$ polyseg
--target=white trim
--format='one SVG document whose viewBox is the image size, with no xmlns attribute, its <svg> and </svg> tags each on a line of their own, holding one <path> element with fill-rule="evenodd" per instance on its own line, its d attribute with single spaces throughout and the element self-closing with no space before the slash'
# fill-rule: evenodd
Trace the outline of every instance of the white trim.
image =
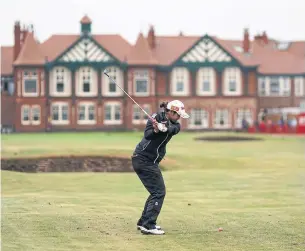
<svg viewBox="0 0 305 251">
<path fill-rule="evenodd" d="M 258 96 L 263 97 L 287 97 L 291 96 L 291 80 L 289 77 L 279 76 L 281 77 L 275 76 L 270 77 L 272 76 L 264 77 L 266 76 L 262 76 L 258 78 Z M 275 94 L 271 93 L 271 81 L 273 77 L 277 82 L 278 80 L 278 94 Z M 262 88 L 262 84 L 265 83 L 265 89 Z"/>
<path fill-rule="evenodd" d="M 50 96 L 55 97 L 67 97 L 71 96 L 72 88 L 71 89 L 72 83 L 72 75 L 70 70 L 66 67 L 59 66 L 52 69 L 51 73 L 50 71 L 49 81 L 50 85 L 49 84 Z M 64 89 L 64 91 L 62 92 L 57 92 L 57 80 L 58 78 L 63 81 Z"/>
<path fill-rule="evenodd" d="M 36 104 L 32 105 L 22 105 L 21 108 L 21 124 L 24 125 L 40 125 L 41 123 L 41 106 Z M 33 118 L 33 110 L 36 108 L 38 108 L 38 113 L 39 119 L 38 121 L 34 121 Z M 27 121 L 23 120 L 24 116 L 24 110 L 27 109 L 28 109 L 28 116 L 29 120 Z"/>
<path fill-rule="evenodd" d="M 196 76 L 197 82 L 197 94 L 200 96 L 212 96 L 216 95 L 216 73 L 214 68 L 210 67 L 201 67 L 197 72 L 197 78 Z M 205 91 L 203 90 L 205 81 L 209 82 L 210 91 Z"/>
<path fill-rule="evenodd" d="M 235 111 L 235 118 L 234 116 L 235 124 L 235 128 L 242 128 L 242 120 L 245 114 L 245 118 L 249 125 L 253 125 L 254 118 L 254 114 L 252 109 L 248 108 L 240 108 Z"/>
<path fill-rule="evenodd" d="M 135 69 L 133 73 L 134 77 L 133 83 L 134 91 L 134 96 L 149 96 L 150 94 L 150 73 L 148 69 Z M 136 85 L 137 87 L 137 83 L 138 79 L 140 81 L 146 81 L 147 87 L 147 91 L 145 92 L 137 92 L 136 89 L 137 91 Z"/>
<path fill-rule="evenodd" d="M 50 105 L 51 112 L 50 110 L 51 116 L 51 124 L 54 125 L 66 125 L 70 124 L 70 110 L 69 103 L 67 102 L 52 102 L 51 107 Z M 59 120 L 53 120 L 53 106 L 58 106 L 58 116 Z M 62 120 L 63 111 L 62 110 L 63 106 L 67 106 L 68 107 L 67 116 L 68 119 L 66 120 Z"/>
<path fill-rule="evenodd" d="M 217 108 L 219 109 L 215 109 L 213 116 L 213 127 L 217 129 L 226 129 L 231 128 L 231 113 L 229 109 L 227 108 Z M 220 123 L 220 117 L 217 118 L 217 114 L 224 115 L 223 120 L 224 118 L 224 123 L 222 126 Z"/>
<path fill-rule="evenodd" d="M 40 125 L 41 123 L 41 106 L 39 105 L 32 105 L 31 110 L 31 124 L 34 125 Z M 34 108 L 38 108 L 38 113 L 39 119 L 38 121 L 34 121 L 33 116 L 33 110 Z"/>
<path fill-rule="evenodd" d="M 97 81 L 98 83 L 97 73 L 95 69 L 91 67 L 80 67 L 76 73 L 75 81 L 76 87 L 76 96 L 81 97 L 94 97 L 98 95 L 98 86 Z M 84 92 L 83 89 L 83 84 L 84 78 L 90 85 L 90 92 Z"/>
<path fill-rule="evenodd" d="M 92 125 L 97 123 L 97 107 L 95 102 L 79 102 L 77 105 L 77 124 L 82 125 Z M 83 120 L 79 120 L 79 108 L 80 106 L 84 106 L 85 108 L 85 113 L 84 115 L 85 119 Z M 89 107 L 92 106 L 94 107 L 94 120 L 89 120 Z"/>
<path fill-rule="evenodd" d="M 304 97 L 305 95 L 305 78 L 303 77 L 295 77 L 294 79 L 295 95 L 297 97 Z"/>
<path fill-rule="evenodd" d="M 39 87 L 38 75 L 38 71 L 35 69 L 33 70 L 24 70 L 22 73 L 23 76 L 22 81 L 22 96 L 25 97 L 38 97 L 40 92 Z M 25 90 L 25 80 L 36 80 L 36 92 L 32 93 L 26 93 Z M 27 74 L 27 75 L 25 74 L 26 72 Z M 34 73 L 36 74 L 33 74 Z"/>
<path fill-rule="evenodd" d="M 30 105 L 22 105 L 21 108 L 21 124 L 24 125 L 30 125 L 31 121 L 31 109 Z M 24 110 L 27 109 L 28 109 L 28 121 L 24 120 Z"/>
<path fill-rule="evenodd" d="M 122 104 L 123 103 L 114 101 L 104 102 L 104 124 L 107 125 L 115 125 L 122 124 L 123 122 L 123 117 Z M 120 110 L 120 120 L 115 120 L 115 106 L 119 106 Z M 110 114 L 111 118 L 110 120 L 106 120 L 106 107 L 109 105 L 111 108 Z"/>
<path fill-rule="evenodd" d="M 134 103 L 133 107 L 132 120 L 132 124 L 138 125 L 141 124 L 145 124 L 147 123 L 147 119 L 143 118 L 146 116 L 142 110 L 136 105 Z M 151 114 L 151 105 L 149 104 L 144 104 L 140 106 L 149 114 Z M 135 111 L 135 109 L 138 114 L 139 112 L 139 117 L 141 118 L 137 119 L 134 119 Z"/>
<path fill-rule="evenodd" d="M 224 92 L 223 90 L 224 95 L 229 96 L 238 96 L 242 95 L 242 73 L 239 67 L 226 67 L 223 73 L 224 85 Z M 236 88 L 235 91 L 231 91 L 230 88 L 230 80 L 235 81 Z"/>
<path fill-rule="evenodd" d="M 200 129 L 209 128 L 209 113 L 206 109 L 196 108 L 192 108 L 190 111 L 190 117 L 188 125 L 189 130 L 190 129 Z M 198 115 L 201 125 L 195 125 L 195 123 L 194 123 L 197 117 Z"/>
<path fill-rule="evenodd" d="M 189 94 L 189 72 L 187 68 L 183 67 L 176 67 L 172 70 L 171 75 L 171 95 L 176 96 L 188 96 Z M 179 80 L 182 81 L 178 83 L 183 83 L 183 91 L 177 91 L 177 77 L 179 82 Z"/>
<path fill-rule="evenodd" d="M 123 95 L 124 94 L 122 90 L 118 87 L 115 84 L 116 92 L 110 92 L 110 83 L 112 83 L 108 77 L 104 74 L 103 75 L 103 70 L 102 73 L 102 92 L 103 96 L 112 97 L 118 97 Z M 111 71 L 108 72 L 108 75 L 114 79 L 117 85 L 124 89 L 124 73 L 120 68 L 115 66 L 107 67 L 107 69 Z"/>
</svg>

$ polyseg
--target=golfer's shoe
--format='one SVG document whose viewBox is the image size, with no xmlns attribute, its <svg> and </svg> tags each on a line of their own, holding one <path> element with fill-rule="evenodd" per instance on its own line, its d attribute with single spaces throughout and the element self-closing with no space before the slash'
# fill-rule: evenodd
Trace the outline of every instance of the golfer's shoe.
<svg viewBox="0 0 305 251">
<path fill-rule="evenodd" d="M 145 227 L 138 225 L 137 226 L 137 230 L 142 230 L 144 228 L 145 230 Z M 156 225 L 155 228 L 159 230 L 161 230 L 161 227 Z"/>
<path fill-rule="evenodd" d="M 143 227 L 142 226 L 141 232 L 142 234 L 149 235 L 163 235 L 165 234 L 164 230 L 155 228 L 151 229 L 147 229 Z"/>
</svg>

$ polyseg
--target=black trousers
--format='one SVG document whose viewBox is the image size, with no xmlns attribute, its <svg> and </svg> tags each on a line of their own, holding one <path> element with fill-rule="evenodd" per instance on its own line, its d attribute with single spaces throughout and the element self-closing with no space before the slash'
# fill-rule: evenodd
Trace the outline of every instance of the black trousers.
<svg viewBox="0 0 305 251">
<path fill-rule="evenodd" d="M 147 190 L 150 194 L 146 201 L 142 214 L 137 224 L 142 226 L 148 229 L 154 228 L 156 224 L 157 219 L 161 211 L 166 192 L 164 181 L 159 165 L 152 162 L 146 160 L 136 155 L 132 156 L 132 162 L 133 168 L 136 173 Z"/>
</svg>

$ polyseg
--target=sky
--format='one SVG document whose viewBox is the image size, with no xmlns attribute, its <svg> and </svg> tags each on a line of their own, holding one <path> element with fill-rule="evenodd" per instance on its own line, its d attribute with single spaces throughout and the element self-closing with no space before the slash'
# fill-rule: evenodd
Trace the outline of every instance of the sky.
<svg viewBox="0 0 305 251">
<path fill-rule="evenodd" d="M 272 38 L 284 41 L 293 40 L 305 40 L 305 0 L 219 0 L 204 1 L 190 0 L 185 1 L 163 0 L 113 0 L 109 1 L 97 0 L 42 0 L 0 0 L 0 8 L 1 12 L 0 19 L 0 45 L 13 45 L 13 29 L 14 23 L 17 19 L 23 24 L 28 25 L 33 24 L 36 37 L 41 43 L 53 34 L 78 34 L 80 30 L 80 19 L 86 14 L 92 19 L 92 33 L 99 34 L 119 34 L 132 44 L 136 41 L 139 32 L 147 33 L 150 25 L 154 25 L 156 35 L 178 35 L 181 31 L 186 35 L 194 35 L 199 36 L 207 34 L 227 39 L 242 39 L 244 28 L 248 28 L 251 38 L 258 33 L 266 32 Z"/>
</svg>

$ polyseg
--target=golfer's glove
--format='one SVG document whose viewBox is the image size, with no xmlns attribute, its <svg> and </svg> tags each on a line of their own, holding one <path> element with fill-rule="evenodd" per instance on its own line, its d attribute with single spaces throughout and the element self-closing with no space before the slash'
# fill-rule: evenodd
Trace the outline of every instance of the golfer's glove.
<svg viewBox="0 0 305 251">
<path fill-rule="evenodd" d="M 165 124 L 159 123 L 158 122 L 158 127 L 159 131 L 166 132 L 168 129 Z"/>
</svg>

